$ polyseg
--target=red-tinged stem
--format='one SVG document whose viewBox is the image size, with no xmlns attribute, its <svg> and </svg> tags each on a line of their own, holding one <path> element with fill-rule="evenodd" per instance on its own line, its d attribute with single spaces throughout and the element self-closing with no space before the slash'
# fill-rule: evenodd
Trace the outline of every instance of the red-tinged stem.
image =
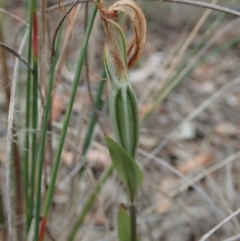
<svg viewBox="0 0 240 241">
<path fill-rule="evenodd" d="M 37 15 L 35 11 L 33 14 L 33 38 L 32 42 L 33 50 L 33 55 L 34 59 L 37 59 L 38 53 L 38 32 L 37 19 Z"/>
<path fill-rule="evenodd" d="M 44 216 L 44 218 L 42 218 L 40 226 L 39 239 L 39 241 L 43 241 L 44 240 L 44 236 L 46 227 L 47 220 Z"/>
</svg>

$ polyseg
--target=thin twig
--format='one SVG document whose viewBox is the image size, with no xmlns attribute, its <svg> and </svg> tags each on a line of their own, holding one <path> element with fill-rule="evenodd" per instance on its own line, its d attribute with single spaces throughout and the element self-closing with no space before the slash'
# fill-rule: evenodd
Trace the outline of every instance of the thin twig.
<svg viewBox="0 0 240 241">
<path fill-rule="evenodd" d="M 66 18 L 70 13 L 74 7 L 75 5 L 79 3 L 79 0 L 75 1 L 65 14 L 62 18 L 58 24 L 57 28 L 55 30 L 53 37 L 51 52 L 51 62 L 52 64 L 53 55 L 54 57 L 55 44 L 58 32 L 62 24 Z"/>
<path fill-rule="evenodd" d="M 207 176 L 208 176 L 219 169 L 222 168 L 228 164 L 231 163 L 237 159 L 240 158 L 240 152 L 236 152 L 238 153 L 235 153 L 223 160 L 218 162 L 212 166 L 205 170 L 200 173 L 191 179 L 187 182 L 183 183 L 181 186 L 174 190 L 170 192 L 169 196 L 172 198 L 174 198 L 180 194 L 182 192 L 188 189 L 192 184 L 192 183 L 196 183 L 198 182 Z"/>
<path fill-rule="evenodd" d="M 191 32 L 186 40 L 185 40 L 176 56 L 177 57 L 174 57 L 169 68 L 164 75 L 163 79 L 161 80 L 160 87 L 161 88 L 164 86 L 170 76 L 176 69 L 178 64 L 179 64 L 188 48 L 197 34 L 204 23 L 210 14 L 212 10 L 206 9 L 203 14 Z M 216 3 L 219 1 L 217 0 L 213 0 L 212 3 Z M 157 88 L 157 93 L 159 92 L 159 88 Z"/>
<path fill-rule="evenodd" d="M 9 241 L 13 241 L 13 233 L 11 207 L 11 150 L 13 139 L 12 135 L 13 131 L 13 126 L 14 108 L 16 91 L 16 87 L 18 76 L 19 58 L 17 58 L 15 64 L 13 74 L 12 86 L 11 97 L 9 108 L 8 121 L 7 131 L 6 152 L 6 165 L 5 169 L 6 175 L 6 199 L 7 205 L 8 225 L 8 231 L 9 235 L 8 239 Z M 27 36 L 28 32 L 27 30 L 21 42 L 19 50 L 19 53 L 22 53 Z"/>
<path fill-rule="evenodd" d="M 229 82 L 216 92 L 207 99 L 202 103 L 184 119 L 178 126 L 174 128 L 168 136 L 155 148 L 151 152 L 152 155 L 155 155 L 161 151 L 169 142 L 169 141 L 175 137 L 181 128 L 183 126 L 192 121 L 201 113 L 210 106 L 210 104 L 214 103 L 216 101 L 223 95 L 228 92 L 232 89 L 237 87 L 240 83 L 240 78 L 237 78 Z"/>
<path fill-rule="evenodd" d="M 224 240 L 225 241 L 233 241 L 240 240 L 240 234 L 238 234 L 236 235 L 231 237 Z"/>
<path fill-rule="evenodd" d="M 105 133 L 104 128 L 100 120 L 97 109 L 95 105 L 93 96 L 91 91 L 91 87 L 89 75 L 89 68 L 88 53 L 88 49 L 86 50 L 85 61 L 85 74 L 87 86 L 88 93 L 90 100 L 93 112 L 102 132 Z M 85 30 L 87 26 L 88 10 L 88 1 L 86 4 L 86 10 L 85 15 L 86 19 L 85 20 Z"/>
<path fill-rule="evenodd" d="M 75 1 L 71 0 L 69 1 L 67 1 L 61 2 L 60 5 L 59 4 L 59 3 L 51 6 L 47 8 L 47 10 L 45 11 L 49 12 L 53 11 L 60 8 L 59 7 L 59 6 L 61 7 L 65 7 L 73 4 Z M 79 0 L 78 3 L 81 3 L 92 2 L 92 0 Z"/>
<path fill-rule="evenodd" d="M 170 2 L 184 4 L 188 5 L 197 6 L 203 8 L 211 9 L 217 11 L 222 12 L 235 16 L 240 17 L 240 12 L 229 8 L 213 4 L 204 2 L 197 1 L 191 0 L 148 0 L 148 2 L 157 1 L 166 2 Z M 48 12 L 52 11 L 60 7 L 59 6 L 58 4 L 56 5 L 54 5 L 48 8 L 47 11 Z M 61 6 L 67 6 L 71 5 L 74 1 L 67 1 L 63 3 L 62 2 Z M 88 2 L 92 2 L 92 0 L 79 0 L 78 3 Z"/>
<path fill-rule="evenodd" d="M 46 0 L 41 0 L 39 6 L 40 10 L 39 11 L 39 46 L 41 50 L 40 52 L 39 50 L 39 67 L 41 71 L 39 71 L 39 81 L 40 85 L 44 91 L 42 92 L 45 93 L 46 93 L 47 78 L 46 78 L 48 71 L 48 48 L 47 39 L 48 35 L 47 28 L 46 7 Z"/>
<path fill-rule="evenodd" d="M 29 26 L 29 24 L 22 19 L 8 11 L 2 8 L 0 8 L 0 12 L 1 12 L 17 20 L 26 26 Z"/>
<path fill-rule="evenodd" d="M 203 236 L 202 237 L 199 241 L 204 241 L 206 240 L 215 232 L 223 225 L 233 218 L 233 217 L 237 216 L 240 212 L 240 208 L 238 209 L 222 221 L 213 228 Z"/>
<path fill-rule="evenodd" d="M 76 11 L 74 10 L 69 17 L 70 19 L 68 26 L 67 24 L 67 29 L 65 30 L 64 37 L 59 55 L 59 58 L 56 69 L 56 76 L 60 76 L 61 74 L 62 66 L 64 62 L 66 56 L 69 49 L 68 45 L 69 45 L 69 40 L 71 35 L 71 39 L 70 41 L 72 41 L 73 36 L 73 28 L 77 18 L 79 11 L 80 13 L 81 7 L 83 5 L 79 4 L 76 9 Z M 54 99 L 55 91 L 56 87 L 59 82 L 58 77 L 55 81 L 55 83 L 54 90 L 52 95 L 53 95 L 52 99 Z"/>
<path fill-rule="evenodd" d="M 4 87 L 4 91 L 6 96 L 6 100 L 5 107 L 6 112 L 8 112 L 10 99 L 11 95 L 11 88 L 9 82 L 9 72 L 7 62 L 7 57 L 6 52 L 5 50 L 1 48 L 0 51 L 0 59 L 1 67 L 2 73 L 1 71 L 3 85 Z M 1 28 L 0 29 L 0 42 L 4 42 L 3 37 L 3 32 Z"/>
<path fill-rule="evenodd" d="M 9 46 L 1 42 L 0 43 L 0 47 L 1 47 L 6 50 L 12 54 L 27 66 L 29 70 L 30 68 L 31 72 L 33 72 L 32 68 L 30 66 L 27 62 L 22 56 L 21 54 L 20 54 L 12 48 Z"/>
<path fill-rule="evenodd" d="M 203 8 L 206 8 L 214 10 L 225 13 L 230 14 L 235 16 L 240 17 L 240 12 L 238 11 L 233 10 L 229 8 L 213 4 L 204 2 L 197 1 L 191 0 L 162 0 L 160 1 L 166 2 L 170 2 L 184 4 L 196 6 Z"/>
<path fill-rule="evenodd" d="M 177 176 L 181 179 L 186 182 L 191 182 L 191 186 L 202 196 L 211 207 L 217 216 L 221 217 L 223 216 L 223 212 L 218 208 L 214 202 L 204 190 L 197 184 L 193 182 L 192 181 L 189 177 L 183 174 L 174 167 L 164 160 L 145 151 L 139 148 L 138 151 L 138 153 L 146 157 L 150 158 L 160 165 L 164 167 Z"/>
</svg>

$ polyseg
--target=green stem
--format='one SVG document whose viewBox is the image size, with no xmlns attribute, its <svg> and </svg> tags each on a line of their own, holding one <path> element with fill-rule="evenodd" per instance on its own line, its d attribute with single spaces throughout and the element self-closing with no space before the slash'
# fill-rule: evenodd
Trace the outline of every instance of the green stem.
<svg viewBox="0 0 240 241">
<path fill-rule="evenodd" d="M 26 132 L 25 138 L 24 159 L 24 188 L 25 194 L 26 224 L 27 231 L 28 233 L 31 224 L 33 205 L 33 201 L 30 201 L 29 192 L 29 146 L 30 148 L 29 141 L 29 131 L 30 127 L 31 109 L 31 95 L 32 97 L 31 90 L 31 72 L 28 68 L 27 74 L 27 78 L 26 103 L 26 121 L 25 126 L 27 131 Z M 32 57 L 32 15 L 32 7 L 31 5 L 29 9 L 30 11 L 29 34 L 28 39 L 28 62 L 31 67 Z M 31 4 L 32 6 L 32 2 L 31 0 Z"/>
<path fill-rule="evenodd" d="M 42 134 L 39 151 L 39 156 L 38 165 L 37 172 L 38 170 L 37 183 L 36 201 L 35 218 L 35 222 L 34 235 L 35 233 L 34 240 L 36 241 L 38 240 L 39 226 L 40 213 L 41 203 L 41 187 L 42 175 L 44 159 L 44 153 L 46 140 L 48 124 L 49 117 L 51 106 L 51 98 L 52 90 L 54 82 L 55 71 L 59 55 L 59 51 L 60 43 L 62 32 L 62 27 L 61 27 L 57 37 L 56 50 L 53 58 L 53 62 L 51 66 L 47 96 L 46 102 L 46 106 L 45 108 L 43 121 Z"/>
<path fill-rule="evenodd" d="M 80 51 L 79 56 L 77 63 L 77 67 L 75 73 L 72 88 L 70 97 L 65 116 L 59 142 L 58 145 L 57 151 L 54 159 L 50 182 L 44 207 L 43 218 L 42 224 L 41 227 L 41 237 L 38 239 L 41 241 L 43 240 L 44 233 L 48 215 L 49 213 L 52 201 L 56 179 L 59 167 L 61 155 L 63 148 L 67 131 L 68 126 L 71 114 L 74 101 L 78 85 L 79 80 L 83 65 L 86 51 L 93 24 L 97 12 L 97 8 L 94 4 L 92 11 L 90 19 L 87 28 L 86 33 L 84 37 L 83 44 Z"/>
<path fill-rule="evenodd" d="M 137 239 L 137 232 L 136 217 L 136 209 L 134 204 L 132 202 L 129 207 L 130 218 L 131 222 L 131 241 L 136 241 Z"/>
<path fill-rule="evenodd" d="M 31 211 L 31 216 L 33 216 L 34 203 L 35 187 L 35 178 L 36 170 L 37 150 L 37 135 L 38 115 L 38 79 L 37 60 L 33 58 L 33 71 L 32 88 L 31 93 L 32 91 L 32 130 L 33 128 L 32 139 L 31 158 L 31 163 L 32 161 L 31 168 L 31 179 L 30 183 L 31 189 L 30 203 Z"/>
</svg>

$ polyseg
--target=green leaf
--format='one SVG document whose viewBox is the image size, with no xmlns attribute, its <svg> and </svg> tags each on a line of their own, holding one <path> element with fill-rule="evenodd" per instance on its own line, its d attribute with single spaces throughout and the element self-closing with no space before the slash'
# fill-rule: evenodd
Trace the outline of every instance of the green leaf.
<svg viewBox="0 0 240 241">
<path fill-rule="evenodd" d="M 122 203 L 118 212 L 117 224 L 118 232 L 118 241 L 131 241 L 131 218 L 126 208 Z M 139 237 L 136 237 L 137 241 L 140 241 Z"/>
<path fill-rule="evenodd" d="M 129 155 L 125 149 L 113 140 L 107 136 L 105 136 L 105 141 L 107 145 L 113 164 L 119 176 L 128 188 L 130 201 L 133 202 L 135 198 L 137 193 L 137 189 L 139 188 L 143 181 L 143 174 L 141 170 L 136 163 L 133 158 Z"/>
<path fill-rule="evenodd" d="M 118 240 L 121 241 L 131 241 L 131 223 L 130 216 L 127 211 L 123 204 L 121 206 L 118 212 L 117 226 L 118 228 Z"/>
<path fill-rule="evenodd" d="M 125 36 L 119 24 L 109 19 L 102 19 L 106 35 L 106 41 L 104 49 L 104 62 L 105 68 L 110 84 L 110 93 L 109 106 L 111 119 L 114 133 L 119 144 L 121 144 L 126 151 L 134 158 L 138 146 L 139 138 L 139 118 L 137 100 L 129 81 L 128 69 L 127 56 L 126 41 Z"/>
<path fill-rule="evenodd" d="M 137 102 L 134 92 L 130 85 L 119 88 L 118 91 L 111 91 L 110 95 L 109 104 L 110 113 L 113 129 L 117 140 L 120 145 L 134 158 L 136 151 L 138 147 L 139 135 L 139 118 Z"/>
</svg>

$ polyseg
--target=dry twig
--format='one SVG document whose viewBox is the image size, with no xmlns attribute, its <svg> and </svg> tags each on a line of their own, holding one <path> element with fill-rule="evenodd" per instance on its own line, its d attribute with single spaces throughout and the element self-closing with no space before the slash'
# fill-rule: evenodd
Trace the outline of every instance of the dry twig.
<svg viewBox="0 0 240 241">
<path fill-rule="evenodd" d="M 22 55 L 15 51 L 14 49 L 7 45 L 1 42 L 0 43 L 0 47 L 6 50 L 12 54 L 27 66 L 29 70 L 30 69 L 32 73 L 33 71 L 32 69 L 27 62 L 22 56 Z"/>
<path fill-rule="evenodd" d="M 204 241 L 206 240 L 215 232 L 222 226 L 234 217 L 238 215 L 240 212 L 240 208 L 238 209 L 222 221 L 213 228 L 203 236 L 202 237 L 199 241 Z"/>
<path fill-rule="evenodd" d="M 204 2 L 197 1 L 191 0 L 161 0 L 164 2 L 170 2 L 184 4 L 196 6 L 204 8 L 206 8 L 214 10 L 225 13 L 230 14 L 235 16 L 240 17 L 240 12 L 238 11 L 233 10 L 229 8 L 213 4 Z"/>
<path fill-rule="evenodd" d="M 147 0 L 150 1 L 148 2 L 153 1 L 170 2 L 184 4 L 188 5 L 197 6 L 203 8 L 211 9 L 217 11 L 222 12 L 235 16 L 240 17 L 240 12 L 229 8 L 218 5 L 213 4 L 199 1 L 189 0 Z M 47 9 L 47 12 L 49 12 L 59 8 L 59 5 L 58 4 L 52 6 Z M 73 4 L 75 2 L 73 1 L 67 1 L 60 5 L 63 6 L 68 6 Z M 78 2 L 80 3 L 87 2 L 92 2 L 92 0 L 79 0 Z"/>
</svg>

